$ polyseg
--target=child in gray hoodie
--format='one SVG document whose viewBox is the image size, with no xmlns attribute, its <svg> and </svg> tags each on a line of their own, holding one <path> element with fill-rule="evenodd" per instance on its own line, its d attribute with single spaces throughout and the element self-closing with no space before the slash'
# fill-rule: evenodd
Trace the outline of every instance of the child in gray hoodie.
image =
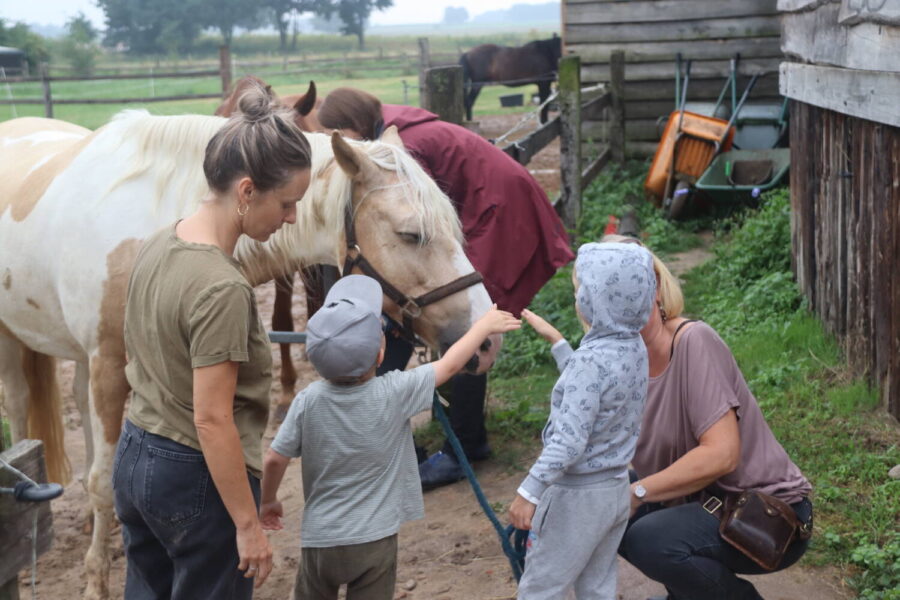
<svg viewBox="0 0 900 600">
<path fill-rule="evenodd" d="M 548 341 L 561 373 L 551 395 L 550 416 L 542 434 L 544 449 L 524 480 L 509 510 L 514 526 L 530 530 L 526 567 L 518 588 L 519 600 L 561 599 L 573 587 L 577 600 L 616 598 L 616 552 L 630 512 L 628 465 L 635 451 L 647 389 L 648 362 L 646 349 L 639 332 L 648 321 L 657 290 L 651 255 L 638 245 L 589 243 L 579 249 L 572 280 L 576 289 L 576 310 L 587 331 L 577 350 L 573 350 L 556 329 L 528 310 L 522 316 Z"/>
</svg>

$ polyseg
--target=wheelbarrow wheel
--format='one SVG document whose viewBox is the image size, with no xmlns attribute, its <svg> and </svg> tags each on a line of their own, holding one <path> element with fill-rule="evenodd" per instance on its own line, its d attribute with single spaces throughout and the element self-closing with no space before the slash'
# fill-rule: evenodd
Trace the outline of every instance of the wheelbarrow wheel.
<svg viewBox="0 0 900 600">
<path fill-rule="evenodd" d="M 676 185 L 672 197 L 666 203 L 666 211 L 665 215 L 668 220 L 677 220 L 683 216 L 688 205 L 691 190 L 689 182 L 679 181 Z"/>
</svg>

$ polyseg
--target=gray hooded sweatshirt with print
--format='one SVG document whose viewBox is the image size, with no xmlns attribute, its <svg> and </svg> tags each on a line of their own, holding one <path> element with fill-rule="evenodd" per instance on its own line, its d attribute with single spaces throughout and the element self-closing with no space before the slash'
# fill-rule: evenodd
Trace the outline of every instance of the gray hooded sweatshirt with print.
<svg viewBox="0 0 900 600">
<path fill-rule="evenodd" d="M 591 243 L 580 246 L 574 267 L 579 286 L 576 299 L 578 309 L 590 328 L 575 351 L 564 341 L 552 349 L 562 374 L 552 390 L 550 415 L 542 435 L 544 449 L 520 487 L 538 500 L 547 487 L 554 483 L 584 484 L 624 475 L 635 450 L 647 391 L 648 363 L 646 348 L 639 332 L 647 322 L 655 299 L 656 280 L 649 252 L 637 245 L 614 243 Z"/>
</svg>

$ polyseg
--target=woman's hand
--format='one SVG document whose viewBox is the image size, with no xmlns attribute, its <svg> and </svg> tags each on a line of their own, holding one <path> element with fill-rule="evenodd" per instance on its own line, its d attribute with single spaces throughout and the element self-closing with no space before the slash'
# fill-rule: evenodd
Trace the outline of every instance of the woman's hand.
<svg viewBox="0 0 900 600">
<path fill-rule="evenodd" d="M 244 571 L 244 578 L 256 578 L 253 586 L 257 588 L 262 585 L 272 570 L 273 563 L 272 558 L 273 552 L 267 537 L 258 521 L 247 528 L 237 529 L 236 542 L 240 561 L 238 566 L 239 570 Z"/>
<path fill-rule="evenodd" d="M 532 526 L 532 519 L 535 513 L 536 506 L 518 494 L 510 505 L 508 512 L 513 526 L 522 530 L 530 530 Z"/>
<path fill-rule="evenodd" d="M 276 501 L 261 504 L 259 517 L 261 525 L 264 530 L 279 530 L 283 529 L 282 519 L 283 515 L 283 506 L 281 502 L 276 500 Z"/>
<path fill-rule="evenodd" d="M 552 345 L 563 339 L 562 334 L 545 320 L 541 317 L 526 309 L 523 309 L 521 314 L 529 325 L 542 337 Z"/>
</svg>

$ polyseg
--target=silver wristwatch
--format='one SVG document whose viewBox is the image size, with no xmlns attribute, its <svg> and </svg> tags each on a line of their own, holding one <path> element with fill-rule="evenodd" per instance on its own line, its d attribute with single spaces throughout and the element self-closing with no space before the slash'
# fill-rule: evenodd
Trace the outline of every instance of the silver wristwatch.
<svg viewBox="0 0 900 600">
<path fill-rule="evenodd" d="M 635 487 L 633 491 L 634 495 L 639 501 L 644 502 L 645 497 L 647 493 L 647 491 L 645 487 L 639 483 Z"/>
</svg>

